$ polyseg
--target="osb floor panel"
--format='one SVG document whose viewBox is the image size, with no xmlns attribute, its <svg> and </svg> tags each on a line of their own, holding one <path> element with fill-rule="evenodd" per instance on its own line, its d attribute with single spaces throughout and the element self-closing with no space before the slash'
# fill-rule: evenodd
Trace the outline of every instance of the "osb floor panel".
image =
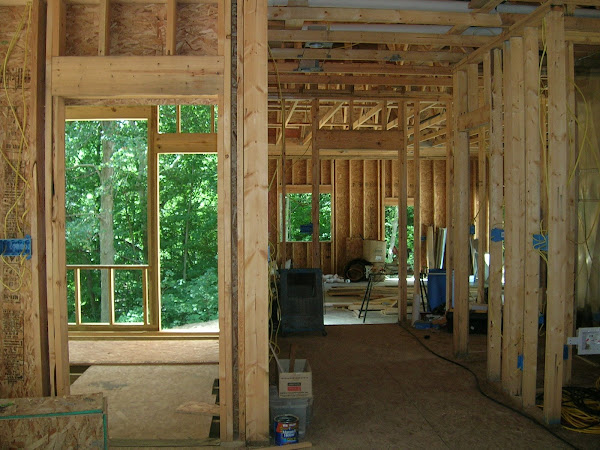
<svg viewBox="0 0 600 450">
<path fill-rule="evenodd" d="M 177 408 L 183 404 L 192 401 L 214 404 L 215 397 L 212 393 L 213 382 L 218 376 L 218 365 L 178 365 L 173 366 L 92 366 L 77 380 L 71 386 L 71 394 L 85 394 L 101 392 L 108 398 L 108 421 L 109 439 L 120 441 L 197 440 L 208 439 L 212 416 L 177 412 Z"/>
<path fill-rule="evenodd" d="M 134 364 L 218 364 L 219 358 L 218 340 L 99 340 L 95 341 L 87 340 L 69 341 L 69 359 L 71 364 L 78 365 L 91 365 L 108 364 L 113 365 Z"/>
<path fill-rule="evenodd" d="M 402 328 L 396 324 L 359 326 L 327 326 L 328 337 L 317 334 L 294 335 L 278 339 L 282 350 L 280 357 L 287 357 L 291 343 L 297 344 L 296 357 L 309 359 L 312 368 L 314 403 L 312 420 L 307 430 L 306 438 L 315 448 L 328 449 L 366 448 L 439 449 L 489 448 L 494 449 L 518 448 L 543 449 L 570 448 L 543 429 L 521 416 L 492 402 L 478 393 L 473 377 L 463 369 L 438 358 L 423 348 Z M 484 390 L 498 399 L 509 401 L 496 386 L 485 383 L 485 335 L 470 335 L 470 357 L 460 361 L 479 374 Z M 442 331 L 425 331 L 412 330 L 426 344 L 446 357 L 452 357 L 452 335 Z M 599 448 L 598 436 L 578 434 L 557 428 L 558 433 L 579 448 Z M 589 370 L 587 365 L 574 363 L 574 372 Z M 272 382 L 276 381 L 274 368 L 271 368 Z M 534 409 L 533 413 L 541 417 L 541 413 Z"/>
</svg>

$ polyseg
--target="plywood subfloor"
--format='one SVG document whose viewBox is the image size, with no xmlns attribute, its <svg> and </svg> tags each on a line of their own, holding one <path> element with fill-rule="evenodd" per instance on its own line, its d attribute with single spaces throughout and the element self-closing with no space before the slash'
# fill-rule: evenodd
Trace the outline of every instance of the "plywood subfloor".
<svg viewBox="0 0 600 450">
<path fill-rule="evenodd" d="M 129 340 L 77 340 L 69 342 L 69 360 L 72 365 L 92 365 L 163 364 L 219 364 L 219 347 L 218 340 Z"/>
<path fill-rule="evenodd" d="M 293 335 L 279 339 L 282 357 L 287 357 L 291 343 L 296 344 L 296 358 L 309 358 L 312 369 L 314 401 L 312 420 L 307 430 L 306 439 L 316 448 L 328 449 L 365 448 L 440 449 L 484 448 L 503 449 L 507 448 L 556 449 L 569 447 L 540 427 L 523 417 L 483 397 L 477 390 L 474 379 L 468 372 L 437 357 L 427 351 L 397 324 L 357 326 L 328 326 L 326 338 L 319 334 Z M 470 356 L 460 361 L 479 374 L 484 389 L 498 399 L 510 402 L 498 388 L 485 382 L 486 340 L 485 335 L 470 335 Z M 452 335 L 443 331 L 413 331 L 423 342 L 443 355 L 452 358 Z M 587 449 L 598 448 L 598 437 L 570 432 L 559 427 L 554 430 L 578 448 Z M 587 370 L 578 366 L 576 370 Z"/>
<path fill-rule="evenodd" d="M 108 426 L 110 442 L 135 442 L 208 440 L 212 416 L 204 414 L 193 414 L 177 412 L 177 408 L 191 401 L 214 404 L 216 396 L 212 394 L 213 383 L 218 376 L 218 365 L 199 365 L 143 366 L 139 365 L 119 366 L 105 366 L 91 366 L 71 387 L 71 394 L 88 394 L 101 391 L 108 399 Z"/>
</svg>

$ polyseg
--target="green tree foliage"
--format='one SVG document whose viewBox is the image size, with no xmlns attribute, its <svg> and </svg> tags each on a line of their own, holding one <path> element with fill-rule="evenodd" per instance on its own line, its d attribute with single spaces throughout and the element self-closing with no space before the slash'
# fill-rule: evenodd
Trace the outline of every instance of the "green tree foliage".
<svg viewBox="0 0 600 450">
<path fill-rule="evenodd" d="M 163 327 L 167 328 L 188 323 L 212 320 L 218 318 L 217 265 L 217 155 L 171 155 L 161 155 L 159 169 L 160 179 L 161 265 L 162 316 Z"/>
<path fill-rule="evenodd" d="M 409 271 L 413 270 L 414 262 L 414 207 L 410 205 L 407 209 L 407 247 L 408 251 L 407 260 Z M 389 245 L 392 239 L 394 227 L 397 227 L 398 221 L 398 206 L 385 206 L 385 235 L 386 241 Z M 399 246 L 399 233 L 395 233 L 394 245 L 398 248 Z M 387 262 L 391 262 L 390 258 Z"/>
<path fill-rule="evenodd" d="M 102 123 L 97 121 L 75 121 L 66 123 L 65 143 L 66 189 L 65 203 L 67 224 L 66 229 L 67 264 L 100 264 L 100 221 L 102 192 L 101 174 L 107 163 L 102 162 L 102 139 L 112 139 L 115 145 L 110 164 L 114 170 L 112 181 L 114 201 L 112 214 L 115 227 L 114 245 L 115 249 L 115 264 L 145 264 L 147 260 L 147 123 L 143 121 L 118 121 L 111 136 L 104 135 Z M 101 270 L 92 271 L 84 270 L 81 275 L 82 297 L 82 321 L 87 322 L 99 322 L 101 314 Z M 129 303 L 141 305 L 141 298 L 132 299 L 117 297 L 115 313 L 117 320 L 128 315 Z M 74 282 L 68 284 L 70 320 L 74 320 Z M 123 280 L 127 284 L 135 283 L 135 274 L 131 273 L 132 279 Z M 131 291 L 141 291 L 141 277 L 138 282 L 139 288 Z M 142 318 L 133 318 L 138 322 Z"/>
<path fill-rule="evenodd" d="M 100 121 L 75 121 L 66 123 L 66 243 L 68 264 L 100 264 L 100 223 L 102 194 L 107 189 L 101 185 L 101 173 L 110 163 L 113 198 L 114 248 L 114 264 L 146 264 L 148 260 L 147 196 L 148 192 L 147 167 L 147 121 L 116 121 L 113 127 L 104 128 Z M 217 155 L 170 155 L 162 155 L 159 160 L 162 317 L 163 328 L 213 319 L 218 317 L 217 263 Z M 143 317 L 141 271 L 129 270 L 115 273 L 115 320 L 122 322 L 141 322 Z M 101 270 L 83 270 L 81 274 L 82 322 L 99 322 L 101 315 Z M 182 132 L 211 132 L 211 105 L 181 106 Z M 176 127 L 176 108 L 172 106 L 159 107 L 161 132 L 174 132 Z M 74 322 L 74 272 L 68 271 L 69 320 Z M 109 138 L 115 145 L 109 162 L 102 162 L 102 142 Z M 109 137 L 107 128 L 114 129 Z"/>
<path fill-rule="evenodd" d="M 297 193 L 295 194 L 287 194 L 286 222 L 287 226 L 287 242 L 308 242 L 312 241 L 312 232 L 303 232 L 300 226 L 312 224 L 312 193 Z M 331 241 L 331 194 L 320 194 L 319 203 L 319 241 Z"/>
</svg>

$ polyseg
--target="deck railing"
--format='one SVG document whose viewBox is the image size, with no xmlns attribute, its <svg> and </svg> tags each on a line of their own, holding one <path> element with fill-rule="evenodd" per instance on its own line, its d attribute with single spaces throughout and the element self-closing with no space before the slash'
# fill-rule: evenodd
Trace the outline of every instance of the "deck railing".
<svg viewBox="0 0 600 450">
<path fill-rule="evenodd" d="M 73 264 L 67 266 L 67 271 L 74 271 L 75 322 L 70 324 L 70 329 L 75 330 L 90 326 L 101 326 L 113 328 L 121 328 L 125 326 L 134 327 L 150 327 L 148 309 L 149 309 L 148 298 L 148 279 L 149 265 L 83 265 Z M 137 271 L 141 271 L 143 322 L 129 323 L 128 322 L 118 323 L 115 320 L 115 275 L 116 271 Z M 86 270 L 108 270 L 108 286 L 107 286 L 109 298 L 108 306 L 109 310 L 109 322 L 82 322 L 82 304 L 81 273 Z"/>
</svg>

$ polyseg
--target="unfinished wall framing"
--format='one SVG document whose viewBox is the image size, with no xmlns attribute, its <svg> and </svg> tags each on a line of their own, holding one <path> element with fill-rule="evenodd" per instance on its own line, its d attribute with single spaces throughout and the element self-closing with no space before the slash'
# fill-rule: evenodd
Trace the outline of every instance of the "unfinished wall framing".
<svg viewBox="0 0 600 450">
<path fill-rule="evenodd" d="M 579 133 L 578 125 L 597 116 L 596 73 L 589 73 L 577 91 L 575 71 L 594 67 L 598 19 L 571 15 L 591 3 L 543 1 L 527 14 L 487 14 L 500 2 L 472 2 L 479 10 L 445 14 L 423 11 L 310 7 L 307 1 L 269 8 L 265 0 L 114 1 L 54 0 L 0 0 L 0 60 L 4 61 L 0 94 L 1 206 L 2 238 L 32 237 L 32 258 L 3 257 L 0 292 L 0 398 L 69 394 L 66 297 L 64 185 L 64 125 L 68 106 L 124 106 L 215 102 L 219 104 L 219 133 L 197 140 L 154 136 L 157 151 L 168 146 L 218 149 L 221 439 L 264 443 L 268 438 L 268 349 L 267 253 L 281 265 L 290 258 L 294 267 L 320 266 L 324 273 L 342 273 L 347 262 L 362 255 L 362 239 L 384 239 L 386 206 L 399 206 L 400 255 L 406 254 L 406 206 L 416 207 L 416 272 L 431 265 L 430 227 L 446 227 L 447 307 L 453 308 L 454 350 L 458 356 L 468 354 L 470 304 L 488 302 L 487 375 L 525 407 L 535 404 L 540 313 L 545 319 L 544 419 L 550 424 L 560 421 L 561 388 L 570 381 L 572 352 L 564 352 L 567 337 L 574 333 L 577 312 L 597 323 L 598 261 L 597 229 L 593 229 L 598 208 L 597 162 L 585 146 L 597 148 L 596 136 Z M 312 242 L 287 242 L 283 198 L 294 193 L 312 193 L 312 223 L 317 222 L 318 193 L 332 194 L 331 240 L 317 243 L 318 226 L 312 229 Z M 364 31 L 335 29 L 338 24 L 455 26 L 447 34 Z M 399 321 L 407 320 L 406 261 L 400 261 Z M 478 240 L 478 274 L 484 275 L 484 252 L 490 252 L 489 280 L 479 276 L 476 289 L 470 282 L 475 256 L 472 236 Z M 462 34 L 468 27 L 501 30 L 499 35 Z M 158 251 L 155 247 L 151 265 L 158 270 Z M 325 25 L 326 29 L 305 29 L 307 23 Z"/>
</svg>

